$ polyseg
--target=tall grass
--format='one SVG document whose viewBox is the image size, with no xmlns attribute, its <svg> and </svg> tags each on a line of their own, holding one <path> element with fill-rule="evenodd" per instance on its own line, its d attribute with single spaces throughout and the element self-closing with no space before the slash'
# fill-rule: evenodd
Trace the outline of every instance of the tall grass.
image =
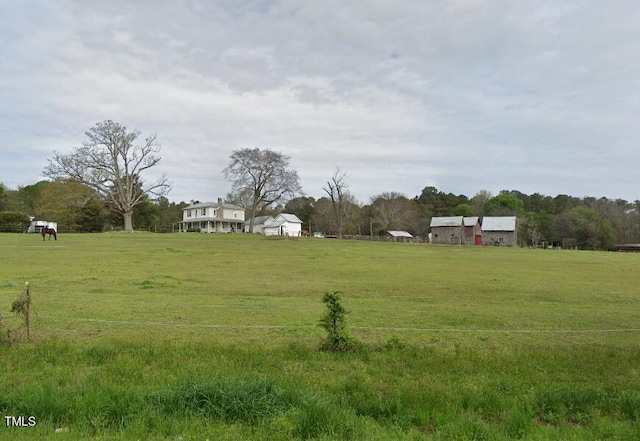
<svg viewBox="0 0 640 441">
<path fill-rule="evenodd" d="M 0 439 L 229 439 L 390 439 L 465 440 L 640 439 L 640 361 L 638 293 L 640 256 L 602 253 L 514 250 L 312 240 L 267 241 L 257 237 L 188 235 L 109 234 L 92 236 L 62 235 L 55 244 L 31 243 L 28 235 L 1 236 L 0 271 L 0 310 L 7 310 L 26 282 L 31 282 L 35 318 L 32 342 L 0 346 L 0 414 L 36 416 L 38 423 L 35 428 L 0 428 Z M 364 344 L 356 351 L 336 354 L 318 351 L 323 335 L 317 324 L 323 313 L 322 292 L 339 289 L 349 316 L 349 328 Z M 3 314 L 3 322 L 8 329 L 20 325 L 12 316 Z"/>
<path fill-rule="evenodd" d="M 67 427 L 73 436 L 124 437 L 203 439 L 224 434 L 230 439 L 428 439 L 590 439 L 604 437 L 635 440 L 639 433 L 640 382 L 638 376 L 639 351 L 618 356 L 616 366 L 606 362 L 611 350 L 584 346 L 558 352 L 530 348 L 514 351 L 459 351 L 407 347 L 403 349 L 363 348 L 358 353 L 334 354 L 303 346 L 263 348 L 185 344 L 173 352 L 163 343 L 90 344 L 83 349 L 52 340 L 3 350 L 3 359 L 14 369 L 0 377 L 3 392 L 0 411 L 7 415 L 36 415 L 39 425 L 31 432 Z M 4 433 L 24 437 L 30 429 L 6 429 Z M 36 373 L 35 379 L 23 378 L 25 372 Z M 57 353 L 57 362 L 44 355 Z M 121 346 L 122 352 L 114 354 L 112 348 Z M 37 376 L 38 371 L 47 371 L 47 376 Z"/>
</svg>

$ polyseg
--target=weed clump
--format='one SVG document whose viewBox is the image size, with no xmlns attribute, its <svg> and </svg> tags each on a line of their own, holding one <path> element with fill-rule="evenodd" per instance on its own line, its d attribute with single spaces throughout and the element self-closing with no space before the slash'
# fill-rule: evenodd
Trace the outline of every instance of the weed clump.
<svg viewBox="0 0 640 441">
<path fill-rule="evenodd" d="M 26 335 L 27 339 L 30 339 L 31 323 L 31 293 L 30 286 L 29 282 L 26 282 L 24 291 L 21 294 L 12 304 L 11 311 L 23 321 L 24 328 L 26 329 Z M 10 341 L 11 339 L 11 331 L 8 331 L 7 335 Z"/>
<path fill-rule="evenodd" d="M 342 306 L 340 296 L 338 292 L 325 292 L 322 301 L 327 306 L 327 311 L 321 319 L 319 325 L 327 332 L 327 336 L 320 346 L 321 350 L 332 352 L 347 352 L 355 350 L 359 348 L 359 343 L 354 337 L 350 335 L 346 329 L 346 322 L 345 317 L 347 313 L 346 309 Z"/>
</svg>

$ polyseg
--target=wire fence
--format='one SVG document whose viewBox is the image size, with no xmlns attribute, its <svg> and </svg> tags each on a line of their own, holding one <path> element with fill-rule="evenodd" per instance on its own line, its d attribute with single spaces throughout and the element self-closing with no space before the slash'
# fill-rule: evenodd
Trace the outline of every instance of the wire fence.
<svg viewBox="0 0 640 441">
<path fill-rule="evenodd" d="M 596 329 L 566 329 L 562 330 L 552 329 L 474 329 L 452 328 L 414 327 L 359 326 L 349 326 L 350 329 L 372 331 L 416 332 L 433 333 L 454 333 L 477 334 L 561 334 L 636 333 L 640 332 L 640 328 Z M 204 328 L 225 329 L 312 329 L 317 328 L 316 324 L 302 325 L 273 325 L 267 324 L 263 325 L 251 324 L 195 324 L 168 322 L 115 320 L 109 319 L 81 318 L 49 315 L 37 315 L 41 318 L 57 321 L 102 323 L 107 324 L 146 327 Z"/>
</svg>

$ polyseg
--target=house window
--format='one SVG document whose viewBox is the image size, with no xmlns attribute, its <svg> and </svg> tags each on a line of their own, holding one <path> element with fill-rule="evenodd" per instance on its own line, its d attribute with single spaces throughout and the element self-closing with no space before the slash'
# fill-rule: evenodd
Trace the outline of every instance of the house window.
<svg viewBox="0 0 640 441">
<path fill-rule="evenodd" d="M 187 213 L 187 217 L 191 217 L 192 215 L 192 210 L 188 210 Z"/>
<path fill-rule="evenodd" d="M 213 210 L 213 215 L 214 217 L 217 216 L 217 210 Z"/>
<path fill-rule="evenodd" d="M 201 214 L 203 215 L 201 216 L 206 216 L 206 208 L 203 208 Z"/>
</svg>

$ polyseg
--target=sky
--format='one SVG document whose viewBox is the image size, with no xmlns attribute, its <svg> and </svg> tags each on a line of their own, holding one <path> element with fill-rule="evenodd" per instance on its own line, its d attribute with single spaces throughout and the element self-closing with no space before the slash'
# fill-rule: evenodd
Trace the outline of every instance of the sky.
<svg viewBox="0 0 640 441">
<path fill-rule="evenodd" d="M 165 173 L 172 183 L 170 201 L 215 201 L 232 189 L 222 173 L 232 151 L 244 148 L 268 148 L 290 157 L 290 166 L 297 170 L 305 195 L 318 198 L 338 166 L 345 173 L 350 192 L 363 204 L 382 192 L 399 192 L 412 199 L 428 186 L 471 197 L 479 191 L 517 190 L 529 194 L 606 197 L 639 200 L 640 124 L 640 9 L 636 0 L 362 0 L 357 2 L 276 0 L 112 0 L 108 2 L 89 0 L 0 0 L 0 182 L 11 189 L 36 183 L 54 152 L 68 154 L 86 140 L 85 132 L 101 120 L 113 120 L 141 133 L 140 140 L 154 133 L 161 147 L 161 162 L 146 175 L 150 181 Z"/>
</svg>

